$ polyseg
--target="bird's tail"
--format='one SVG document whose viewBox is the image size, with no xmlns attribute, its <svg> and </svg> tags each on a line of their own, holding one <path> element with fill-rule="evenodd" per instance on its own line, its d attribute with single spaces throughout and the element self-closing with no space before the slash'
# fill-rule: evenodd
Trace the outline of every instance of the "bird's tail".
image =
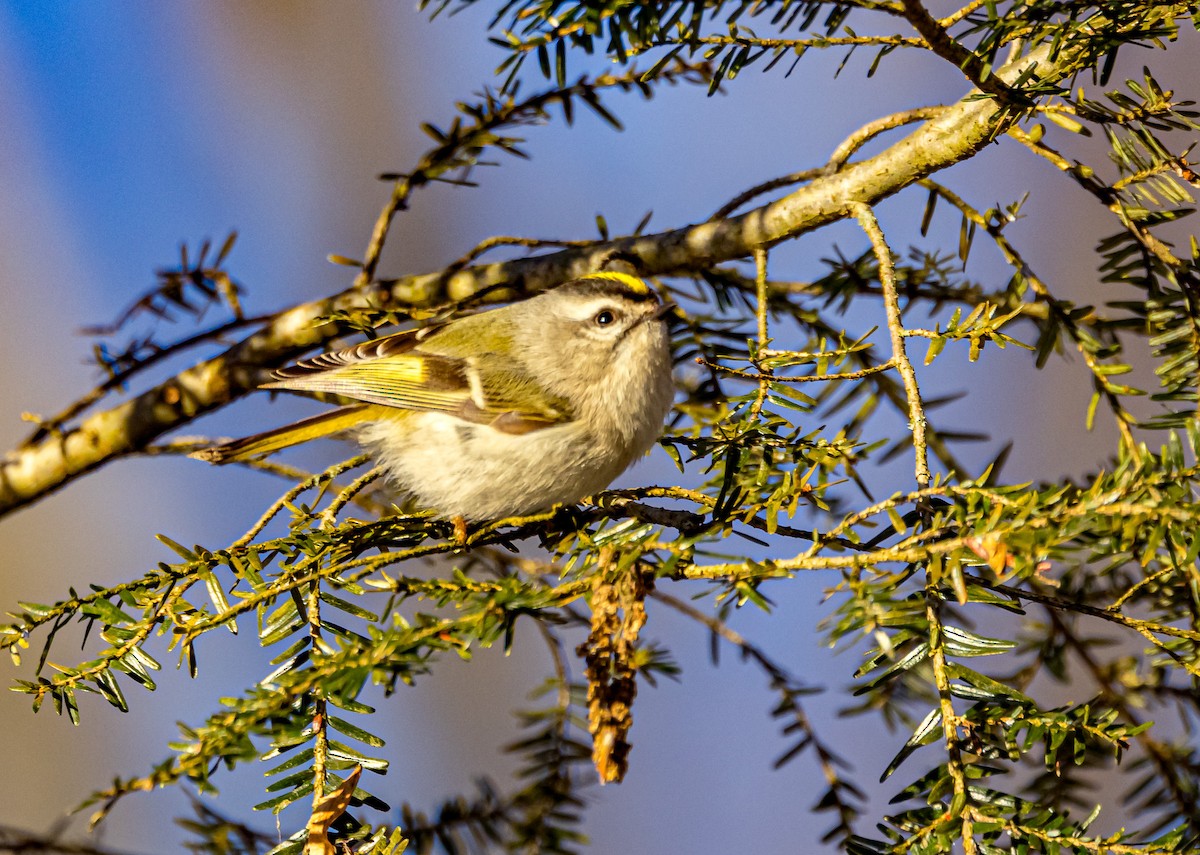
<svg viewBox="0 0 1200 855">
<path fill-rule="evenodd" d="M 367 404 L 356 404 L 325 412 L 282 427 L 193 452 L 188 456 L 215 464 L 223 464 L 265 455 L 296 444 L 345 431 L 368 420 L 366 410 L 377 409 Z"/>
</svg>

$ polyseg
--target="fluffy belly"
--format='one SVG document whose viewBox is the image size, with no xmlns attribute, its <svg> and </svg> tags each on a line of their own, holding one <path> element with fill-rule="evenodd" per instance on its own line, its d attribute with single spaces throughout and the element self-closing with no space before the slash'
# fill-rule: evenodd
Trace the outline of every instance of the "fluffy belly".
<svg viewBox="0 0 1200 855">
<path fill-rule="evenodd" d="M 443 518 L 458 516 L 474 521 L 535 513 L 560 503 L 572 503 L 604 488 L 647 448 L 608 441 L 585 430 L 577 421 L 521 435 L 506 434 L 485 425 L 472 424 L 442 413 L 415 413 L 401 423 L 386 421 L 363 426 L 358 437 L 398 486 L 424 507 L 434 510 Z"/>
</svg>

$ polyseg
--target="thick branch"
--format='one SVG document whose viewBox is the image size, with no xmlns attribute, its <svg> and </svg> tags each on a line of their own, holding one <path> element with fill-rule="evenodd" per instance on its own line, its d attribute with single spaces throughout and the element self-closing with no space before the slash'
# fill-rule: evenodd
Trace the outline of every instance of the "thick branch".
<svg viewBox="0 0 1200 855">
<path fill-rule="evenodd" d="M 329 341 L 341 332 L 333 323 L 314 326 L 315 320 L 336 311 L 368 308 L 369 304 L 427 305 L 448 299 L 459 300 L 490 286 L 503 284 L 521 292 L 538 290 L 593 271 L 616 250 L 638 256 L 647 275 L 670 275 L 706 268 L 716 262 L 749 256 L 756 247 L 768 247 L 844 217 L 849 202 L 875 203 L 929 175 L 976 154 L 1017 118 L 1015 113 L 990 100 L 967 97 L 878 155 L 814 182 L 777 201 L 724 221 L 703 223 L 653 235 L 620 239 L 586 248 L 573 248 L 541 257 L 478 265 L 448 275 L 444 272 L 405 277 L 382 288 L 358 288 L 287 310 L 244 341 L 119 405 L 86 418 L 78 426 L 11 453 L 0 465 L 0 516 L 50 494 L 81 475 L 112 460 L 139 450 L 160 436 L 257 388 L 264 370 Z M 1035 62 L 1042 79 L 1061 79 L 1078 70 L 1074 53 L 1063 49 L 1052 61 L 1048 47 L 1042 47 L 998 73 L 1005 79 L 1014 79 Z"/>
</svg>

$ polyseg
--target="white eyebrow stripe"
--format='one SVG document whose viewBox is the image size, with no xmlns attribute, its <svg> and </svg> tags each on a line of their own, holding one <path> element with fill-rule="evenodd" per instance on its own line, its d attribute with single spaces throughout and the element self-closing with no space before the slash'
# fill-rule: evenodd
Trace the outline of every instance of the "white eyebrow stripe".
<svg viewBox="0 0 1200 855">
<path fill-rule="evenodd" d="M 612 309 L 623 310 L 622 301 L 613 297 L 601 295 L 580 304 L 573 305 L 573 311 L 566 314 L 574 320 L 582 320 L 589 319 L 603 309 Z"/>
</svg>

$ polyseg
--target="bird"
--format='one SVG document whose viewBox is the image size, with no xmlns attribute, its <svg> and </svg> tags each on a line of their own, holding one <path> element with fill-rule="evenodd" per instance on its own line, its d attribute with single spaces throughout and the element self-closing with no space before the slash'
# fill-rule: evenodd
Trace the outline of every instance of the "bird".
<svg viewBox="0 0 1200 855">
<path fill-rule="evenodd" d="M 355 402 L 273 430 L 196 451 L 190 456 L 216 464 L 253 459 L 314 438 L 348 432 L 374 459 L 397 490 L 436 517 L 460 524 L 529 515 L 576 502 L 602 490 L 652 447 L 675 400 L 667 316 L 675 308 L 637 276 L 603 270 L 586 275 L 512 304 L 328 352 L 273 372 L 264 389 L 332 393 Z"/>
</svg>

